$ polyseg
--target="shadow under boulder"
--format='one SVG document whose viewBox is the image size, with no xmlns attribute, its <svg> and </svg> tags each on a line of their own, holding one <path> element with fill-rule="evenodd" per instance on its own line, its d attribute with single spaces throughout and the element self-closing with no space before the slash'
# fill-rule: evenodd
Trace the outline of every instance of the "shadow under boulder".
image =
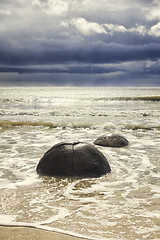
<svg viewBox="0 0 160 240">
<path fill-rule="evenodd" d="M 99 177 L 108 173 L 111 171 L 110 165 L 104 155 L 96 148 L 92 145 L 81 142 L 76 142 L 72 143 L 60 143 L 55 145 L 45 153 L 43 157 L 40 160 L 37 166 L 37 172 L 39 175 L 56 177 L 60 177 L 77 178 L 75 177 L 86 178 Z"/>
<path fill-rule="evenodd" d="M 98 145 L 108 147 L 115 147 L 115 148 L 117 147 L 118 148 L 126 146 L 129 144 L 128 140 L 122 136 L 118 134 L 114 134 L 110 136 L 104 135 L 103 135 L 97 138 L 94 142 L 95 145 Z"/>
</svg>

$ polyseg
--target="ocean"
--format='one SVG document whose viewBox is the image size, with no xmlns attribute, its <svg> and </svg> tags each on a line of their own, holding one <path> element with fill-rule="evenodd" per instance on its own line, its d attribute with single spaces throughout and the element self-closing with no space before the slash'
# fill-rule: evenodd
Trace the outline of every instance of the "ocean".
<svg viewBox="0 0 160 240">
<path fill-rule="evenodd" d="M 108 240 L 152 239 L 156 240 L 160 239 L 160 104 L 159 100 L 160 88 L 117 88 L 95 87 L 0 87 L 0 191 L 1 195 L 0 202 L 0 225 L 21 226 L 29 226 L 47 230 L 60 232 L 89 239 Z M 121 148 L 113 148 L 96 146 L 106 157 L 112 169 L 111 173 L 99 178 L 83 179 L 62 179 L 37 176 L 36 167 L 40 159 L 47 150 L 55 144 L 64 141 L 83 141 L 91 144 L 100 136 L 104 134 L 110 135 L 115 133 L 124 136 L 129 142 L 128 146 Z"/>
</svg>

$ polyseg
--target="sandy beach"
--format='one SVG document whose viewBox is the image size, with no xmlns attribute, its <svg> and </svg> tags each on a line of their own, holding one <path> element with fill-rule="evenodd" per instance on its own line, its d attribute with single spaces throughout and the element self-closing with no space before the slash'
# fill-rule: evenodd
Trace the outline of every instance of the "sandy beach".
<svg viewBox="0 0 160 240">
<path fill-rule="evenodd" d="M 80 240 L 83 238 L 75 237 L 71 236 L 55 232 L 51 232 L 38 229 L 34 228 L 24 227 L 14 227 L 0 226 L 0 240 L 45 240 Z"/>
</svg>

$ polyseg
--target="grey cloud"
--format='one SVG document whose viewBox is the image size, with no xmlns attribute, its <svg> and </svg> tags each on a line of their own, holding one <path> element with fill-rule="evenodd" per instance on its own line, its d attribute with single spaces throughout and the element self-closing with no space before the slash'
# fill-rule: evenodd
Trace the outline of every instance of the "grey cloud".
<svg viewBox="0 0 160 240">
<path fill-rule="evenodd" d="M 83 0 L 79 1 L 75 0 L 62 0 L 58 1 L 52 0 L 30 0 L 26 1 L 22 0 L 15 0 L 14 2 L 10 0 L 1 0 L 0 19 L 0 81 L 2 82 L 4 76 L 8 76 L 8 80 L 19 81 L 30 82 L 34 79 L 37 83 L 39 78 L 41 82 L 43 78 L 50 83 L 65 84 L 68 82 L 77 84 L 83 74 L 84 82 L 85 85 L 87 81 L 91 84 L 109 84 L 109 81 L 116 83 L 123 81 L 127 84 L 127 79 L 142 79 L 149 84 L 149 78 L 158 78 L 159 71 L 158 70 L 160 55 L 159 24 L 158 19 L 146 17 L 150 10 L 154 10 L 156 6 L 155 1 L 143 0 L 139 1 L 125 0 L 99 0 Z M 152 60 L 152 64 L 148 67 L 139 63 L 143 62 L 145 63 Z M 83 20 L 78 27 L 76 22 L 79 19 Z M 134 64 L 135 68 L 131 68 L 132 64 Z M 11 14 L 6 15 L 9 10 Z"/>
</svg>

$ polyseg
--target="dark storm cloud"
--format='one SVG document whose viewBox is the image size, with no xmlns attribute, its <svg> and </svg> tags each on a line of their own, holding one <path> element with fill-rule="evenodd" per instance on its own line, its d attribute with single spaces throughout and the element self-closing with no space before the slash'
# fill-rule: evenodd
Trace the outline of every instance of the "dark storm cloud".
<svg viewBox="0 0 160 240">
<path fill-rule="evenodd" d="M 48 68 L 40 68 L 36 67 L 32 68 L 16 67 L 0 67 L 0 72 L 6 72 L 22 74 L 31 73 L 62 73 L 79 74 L 99 74 L 110 73 L 118 71 L 120 71 L 120 69 L 118 67 L 117 69 L 112 67 L 107 67 L 95 66 L 92 65 L 88 66 L 70 66 L 62 68 L 63 67 L 59 68 L 52 67 Z"/>
<path fill-rule="evenodd" d="M 83 46 L 82 48 L 74 49 L 65 49 L 51 50 L 53 49 L 38 52 L 33 50 L 31 51 L 28 49 L 24 50 L 18 49 L 13 51 L 13 50 L 8 51 L 7 49 L 1 49 L 0 54 L 0 64 L 11 65 L 28 65 L 49 64 L 62 63 L 62 64 L 71 62 L 88 63 L 100 63 L 98 64 L 107 63 L 116 63 L 125 61 L 156 60 L 160 58 L 160 44 L 150 43 L 152 44 L 147 44 L 143 46 L 137 45 L 139 46 L 127 46 L 116 44 L 94 44 L 91 46 Z"/>
</svg>

